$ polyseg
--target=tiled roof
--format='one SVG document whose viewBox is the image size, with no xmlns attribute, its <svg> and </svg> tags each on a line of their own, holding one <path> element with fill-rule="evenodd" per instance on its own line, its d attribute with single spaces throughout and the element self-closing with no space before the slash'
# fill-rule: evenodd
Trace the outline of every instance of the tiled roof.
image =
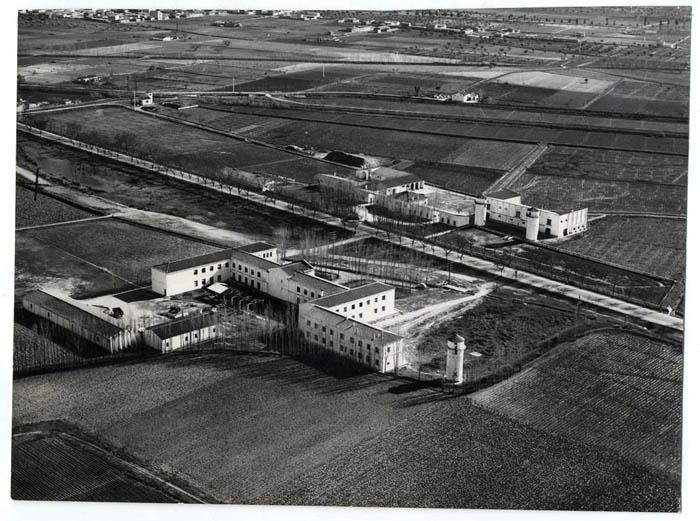
<svg viewBox="0 0 700 521">
<path fill-rule="evenodd" d="M 261 269 L 267 270 L 281 266 L 277 263 L 246 252 L 235 249 L 231 251 L 231 259 L 238 260 L 257 267 Z"/>
<path fill-rule="evenodd" d="M 323 291 L 327 296 L 341 292 L 345 292 L 349 289 L 344 286 L 342 286 L 315 276 L 309 275 L 301 272 L 297 272 L 292 276 L 291 280 L 304 285 L 309 288 L 317 289 L 319 291 Z"/>
<path fill-rule="evenodd" d="M 389 285 L 378 282 L 374 282 L 369 284 L 355 288 L 350 289 L 346 291 L 323 297 L 312 301 L 316 305 L 330 308 L 331 307 L 335 307 L 351 301 L 359 300 L 363 298 L 394 289 L 394 287 Z"/>
<path fill-rule="evenodd" d="M 243 251 L 249 253 L 255 253 L 268 250 L 276 248 L 274 246 L 264 242 L 254 242 L 256 243 L 249 244 L 238 248 L 238 250 Z"/>
<path fill-rule="evenodd" d="M 314 269 L 312 265 L 304 260 L 300 260 L 302 261 L 297 261 L 287 264 L 281 266 L 277 269 L 280 269 L 286 274 L 290 277 L 298 272 L 302 273 Z"/>
<path fill-rule="evenodd" d="M 169 273 L 180 271 L 197 267 L 208 264 L 229 260 L 231 255 L 232 249 L 224 249 L 210 253 L 184 259 L 164 263 L 154 266 L 155 269 Z"/>
<path fill-rule="evenodd" d="M 46 309 L 56 315 L 72 321 L 80 325 L 93 332 L 109 337 L 119 334 L 122 330 L 120 327 L 88 311 L 69 302 L 49 294 L 43 291 L 34 291 L 23 298 L 28 302 Z"/>
<path fill-rule="evenodd" d="M 166 339 L 197 330 L 213 325 L 217 323 L 217 315 L 213 313 L 208 313 L 204 314 L 197 314 L 177 319 L 153 326 L 148 328 L 161 339 Z"/>
</svg>

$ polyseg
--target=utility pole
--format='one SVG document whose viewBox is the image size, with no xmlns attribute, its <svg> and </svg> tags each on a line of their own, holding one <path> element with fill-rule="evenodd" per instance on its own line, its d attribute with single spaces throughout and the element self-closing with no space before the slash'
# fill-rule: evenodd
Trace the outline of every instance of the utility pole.
<svg viewBox="0 0 700 521">
<path fill-rule="evenodd" d="M 39 182 L 39 172 L 40 168 L 37 165 L 36 171 L 35 186 L 34 197 L 34 201 L 38 200 L 37 199 L 37 197 Z"/>
</svg>

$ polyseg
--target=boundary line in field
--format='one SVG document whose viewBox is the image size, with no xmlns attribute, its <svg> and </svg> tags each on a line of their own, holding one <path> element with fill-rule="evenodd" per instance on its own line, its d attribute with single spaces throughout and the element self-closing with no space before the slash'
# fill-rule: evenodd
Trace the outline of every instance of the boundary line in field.
<svg viewBox="0 0 700 521">
<path fill-rule="evenodd" d="M 103 215 L 81 219 L 59 222 L 50 223 L 46 224 L 17 228 L 16 227 L 15 232 L 19 232 L 31 230 L 35 230 L 56 227 L 67 225 L 77 224 L 96 221 L 101 220 L 112 218 L 113 217 L 112 213 L 107 215 Z"/>
</svg>

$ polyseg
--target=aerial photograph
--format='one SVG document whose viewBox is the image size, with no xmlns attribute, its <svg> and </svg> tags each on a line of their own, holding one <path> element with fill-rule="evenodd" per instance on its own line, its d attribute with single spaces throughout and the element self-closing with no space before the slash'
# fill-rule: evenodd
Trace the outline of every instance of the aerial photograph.
<svg viewBox="0 0 700 521">
<path fill-rule="evenodd" d="M 13 502 L 103 502 L 565 511 L 681 512 L 682 467 L 686 230 L 689 158 L 691 7 L 671 5 L 476 8 L 456 1 L 455 7 L 395 9 L 241 9 L 231 8 L 68 8 L 15 10 L 17 35 L 15 179 L 14 284 L 11 394 L 10 491 Z"/>
</svg>

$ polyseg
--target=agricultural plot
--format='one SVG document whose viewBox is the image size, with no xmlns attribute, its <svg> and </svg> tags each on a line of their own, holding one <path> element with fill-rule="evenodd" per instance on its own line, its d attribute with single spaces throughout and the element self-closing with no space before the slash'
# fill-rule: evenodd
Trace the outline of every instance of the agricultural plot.
<svg viewBox="0 0 700 521">
<path fill-rule="evenodd" d="M 476 403 L 519 422 L 568 439 L 611 449 L 626 459 L 656 469 L 679 481 L 681 472 L 682 352 L 681 347 L 629 332 L 611 330 L 596 332 L 560 346 L 548 357 L 536 363 L 530 370 L 476 394 L 473 398 Z"/>
<path fill-rule="evenodd" d="M 428 183 L 459 191 L 475 194 L 481 193 L 494 183 L 503 173 L 502 171 L 478 167 L 457 165 L 444 163 L 415 162 L 414 164 L 404 170 L 412 173 L 423 179 Z"/>
<path fill-rule="evenodd" d="M 150 280 L 150 267 L 166 261 L 216 251 L 216 247 L 122 222 L 111 220 L 96 221 L 18 232 L 16 239 L 16 276 L 17 280 L 16 297 L 21 287 L 36 286 L 41 287 L 49 280 L 49 284 L 67 284 L 74 279 L 79 280 L 78 289 L 98 291 L 108 289 L 148 284 Z M 76 296 L 76 289 L 71 292 Z"/>
<path fill-rule="evenodd" d="M 83 357 L 53 342 L 48 338 L 22 325 L 15 322 L 13 340 L 13 372 L 30 370 L 35 368 L 58 367 L 81 362 Z"/>
<path fill-rule="evenodd" d="M 491 413 L 462 400 L 444 400 L 440 393 L 427 389 L 404 392 L 400 382 L 373 374 L 336 378 L 291 360 L 202 353 L 158 358 L 148 362 L 86 369 L 25 378 L 15 381 L 13 419 L 15 426 L 57 417 L 94 432 L 115 445 L 128 446 L 133 456 L 155 468 L 167 468 L 220 500 L 239 503 L 331 504 L 367 506 L 416 506 L 516 508 L 639 510 L 677 510 L 678 484 L 649 469 L 634 466 L 608 451 L 569 442 Z M 505 468 L 509 471 L 495 476 L 493 468 Z M 179 428 L 171 429 L 175 418 Z"/>
<path fill-rule="evenodd" d="M 178 498 L 172 497 L 135 479 L 97 453 L 73 441 L 54 434 L 40 436 L 13 436 L 12 452 L 11 498 L 17 500 L 72 501 L 112 501 L 170 503 L 178 502 Z"/>
<path fill-rule="evenodd" d="M 508 188 L 520 192 L 526 204 L 552 209 L 566 210 L 588 207 L 591 212 L 619 212 L 684 215 L 686 211 L 687 190 L 685 184 L 687 176 L 687 158 L 663 156 L 633 152 L 607 152 L 561 147 L 552 147 Z"/>
<path fill-rule="evenodd" d="M 640 113 L 653 115 L 683 117 L 688 117 L 689 87 L 683 85 L 663 84 L 629 80 L 624 80 L 619 83 L 608 93 L 589 107 L 591 110 Z"/>
<path fill-rule="evenodd" d="M 610 215 L 602 219 L 591 222 L 587 232 L 557 245 L 560 248 L 624 266 L 680 281 L 684 278 L 685 265 L 686 223 L 685 219 L 667 219 L 643 217 L 626 217 Z"/>
<path fill-rule="evenodd" d="M 18 140 L 26 154 L 41 167 L 43 174 L 54 182 L 71 185 L 81 190 L 103 195 L 113 201 L 137 208 L 185 218 L 202 224 L 225 229 L 240 235 L 240 241 L 225 243 L 233 246 L 256 241 L 279 242 L 278 234 L 284 229 L 288 248 L 299 247 L 306 233 L 317 234 L 335 232 L 338 238 L 349 236 L 349 232 L 329 226 L 301 216 L 295 215 L 235 197 L 236 191 L 229 195 L 178 180 L 154 175 L 145 175 L 142 170 L 73 149 L 19 135 Z"/>
<path fill-rule="evenodd" d="M 95 214 L 76 207 L 49 196 L 41 192 L 36 192 L 36 200 L 34 199 L 35 191 L 20 185 L 16 185 L 15 210 L 15 227 L 20 228 L 82 219 L 95 216 Z"/>
<path fill-rule="evenodd" d="M 288 177 L 307 183 L 313 181 L 313 175 L 309 175 L 304 167 L 294 168 L 293 163 L 299 156 L 239 141 L 220 134 L 186 126 L 159 118 L 134 112 L 127 109 L 113 107 L 109 108 L 94 108 L 54 113 L 46 120 L 42 117 L 29 120 L 60 134 L 75 136 L 89 143 L 108 148 L 127 149 L 129 154 L 209 177 L 215 176 L 226 167 L 243 169 L 252 168 L 265 173 L 267 164 L 275 164 L 280 161 L 289 161 Z M 325 166 L 328 174 L 335 168 L 322 162 L 316 170 L 323 170 Z"/>
</svg>

